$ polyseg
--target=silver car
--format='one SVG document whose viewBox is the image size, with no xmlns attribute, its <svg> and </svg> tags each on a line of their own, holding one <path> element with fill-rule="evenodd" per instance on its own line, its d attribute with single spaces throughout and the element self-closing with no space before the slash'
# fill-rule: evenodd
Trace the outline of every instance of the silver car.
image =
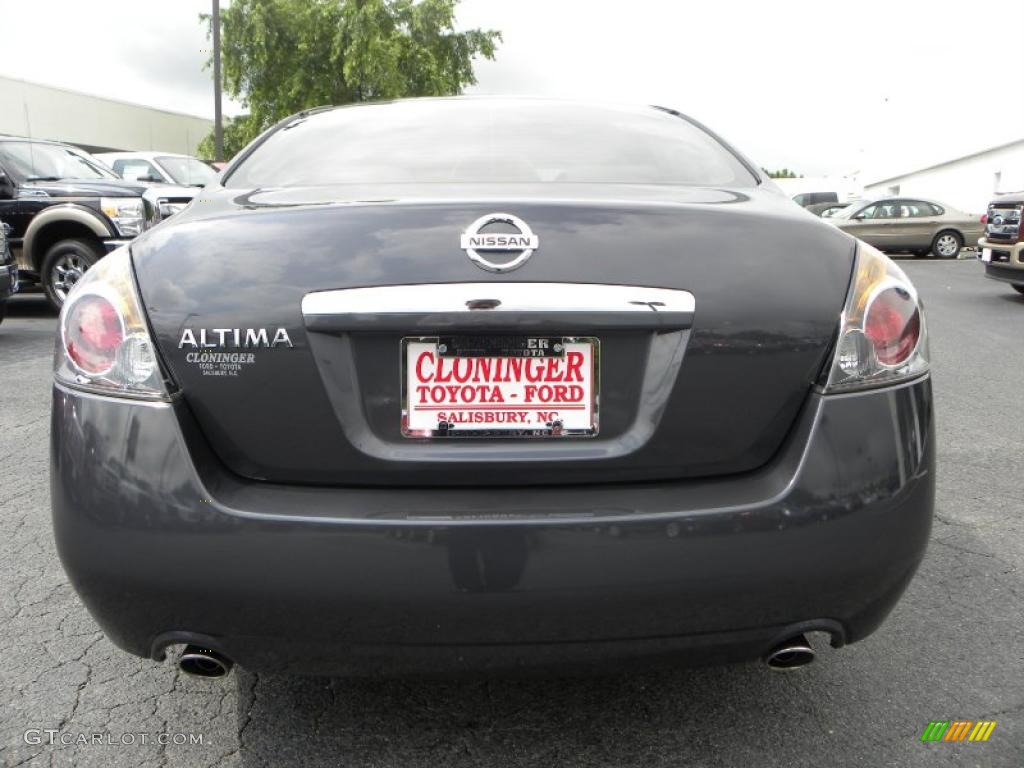
<svg viewBox="0 0 1024 768">
<path fill-rule="evenodd" d="M 956 258 L 965 243 L 975 244 L 984 232 L 981 217 L 963 212 L 936 201 L 917 198 L 887 198 L 873 201 L 861 200 L 834 214 L 825 220 L 875 247 L 888 252 L 908 252 L 919 256 L 932 255 L 938 258 Z"/>
</svg>

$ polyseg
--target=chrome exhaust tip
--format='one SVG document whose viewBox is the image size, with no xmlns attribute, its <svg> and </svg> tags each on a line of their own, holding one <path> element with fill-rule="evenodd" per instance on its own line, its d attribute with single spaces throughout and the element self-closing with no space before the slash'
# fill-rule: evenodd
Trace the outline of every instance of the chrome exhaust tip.
<svg viewBox="0 0 1024 768">
<path fill-rule="evenodd" d="M 181 671 L 194 676 L 211 678 L 222 677 L 228 674 L 233 666 L 233 662 L 214 650 L 193 645 L 186 645 L 179 660 L 179 667 Z"/>
<path fill-rule="evenodd" d="M 770 669 L 778 671 L 788 671 L 803 667 L 811 663 L 815 657 L 815 652 L 805 636 L 801 634 L 788 639 L 774 647 L 765 658 L 765 662 Z"/>
</svg>

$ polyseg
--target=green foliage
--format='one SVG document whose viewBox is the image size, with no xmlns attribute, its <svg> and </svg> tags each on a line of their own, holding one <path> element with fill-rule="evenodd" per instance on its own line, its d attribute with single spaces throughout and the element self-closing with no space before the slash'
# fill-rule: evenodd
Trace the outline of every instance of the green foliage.
<svg viewBox="0 0 1024 768">
<path fill-rule="evenodd" d="M 226 119 L 223 125 L 223 145 L 225 158 L 231 158 L 247 145 L 255 134 L 251 134 L 251 127 L 248 114 Z M 212 131 L 198 144 L 197 153 L 199 157 L 209 160 L 215 159 L 215 139 Z"/>
<path fill-rule="evenodd" d="M 802 178 L 802 174 L 799 175 L 793 171 L 789 170 L 787 167 L 780 170 L 770 171 L 767 169 L 761 168 L 770 178 Z"/>
<path fill-rule="evenodd" d="M 245 105 L 248 113 L 231 121 L 224 131 L 225 156 L 231 157 L 266 128 L 289 115 L 310 107 L 406 97 L 455 95 L 476 82 L 473 70 L 473 58 L 479 55 L 492 60 L 501 37 L 498 31 L 474 29 L 456 33 L 454 28 L 456 0 L 234 0 L 222 13 L 222 68 L 225 93 Z M 200 150 L 212 155 L 213 136 L 204 140 Z"/>
</svg>

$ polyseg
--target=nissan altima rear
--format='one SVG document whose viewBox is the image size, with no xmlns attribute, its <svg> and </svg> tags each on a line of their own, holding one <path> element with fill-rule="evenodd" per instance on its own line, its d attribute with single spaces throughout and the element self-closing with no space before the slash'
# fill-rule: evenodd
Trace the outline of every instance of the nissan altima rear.
<svg viewBox="0 0 1024 768">
<path fill-rule="evenodd" d="M 180 664 L 198 674 L 223 674 L 233 662 L 254 670 L 360 675 L 478 671 L 663 657 L 684 661 L 765 659 L 776 668 L 798 667 L 813 656 L 804 634 L 823 631 L 836 647 L 865 638 L 885 619 L 912 577 L 926 549 L 934 497 L 934 436 L 926 322 L 917 292 L 900 268 L 881 253 L 793 207 L 749 161 L 698 123 L 672 110 L 533 99 L 425 99 L 312 111 L 289 118 L 260 136 L 188 209 L 101 261 L 78 284 L 63 308 L 56 348 L 52 419 L 52 504 L 57 547 L 71 582 L 108 637 L 130 653 L 161 660 L 171 646 L 187 646 Z"/>
</svg>

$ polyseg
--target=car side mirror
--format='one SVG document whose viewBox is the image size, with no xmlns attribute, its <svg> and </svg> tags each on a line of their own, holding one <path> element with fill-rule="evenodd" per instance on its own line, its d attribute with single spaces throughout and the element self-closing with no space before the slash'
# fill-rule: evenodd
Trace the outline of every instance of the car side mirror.
<svg viewBox="0 0 1024 768">
<path fill-rule="evenodd" d="M 0 171 L 0 198 L 7 199 L 13 197 L 14 189 L 14 185 L 4 171 Z"/>
<path fill-rule="evenodd" d="M 864 219 L 865 218 L 863 214 L 857 214 L 852 217 L 855 220 L 860 221 Z"/>
</svg>

